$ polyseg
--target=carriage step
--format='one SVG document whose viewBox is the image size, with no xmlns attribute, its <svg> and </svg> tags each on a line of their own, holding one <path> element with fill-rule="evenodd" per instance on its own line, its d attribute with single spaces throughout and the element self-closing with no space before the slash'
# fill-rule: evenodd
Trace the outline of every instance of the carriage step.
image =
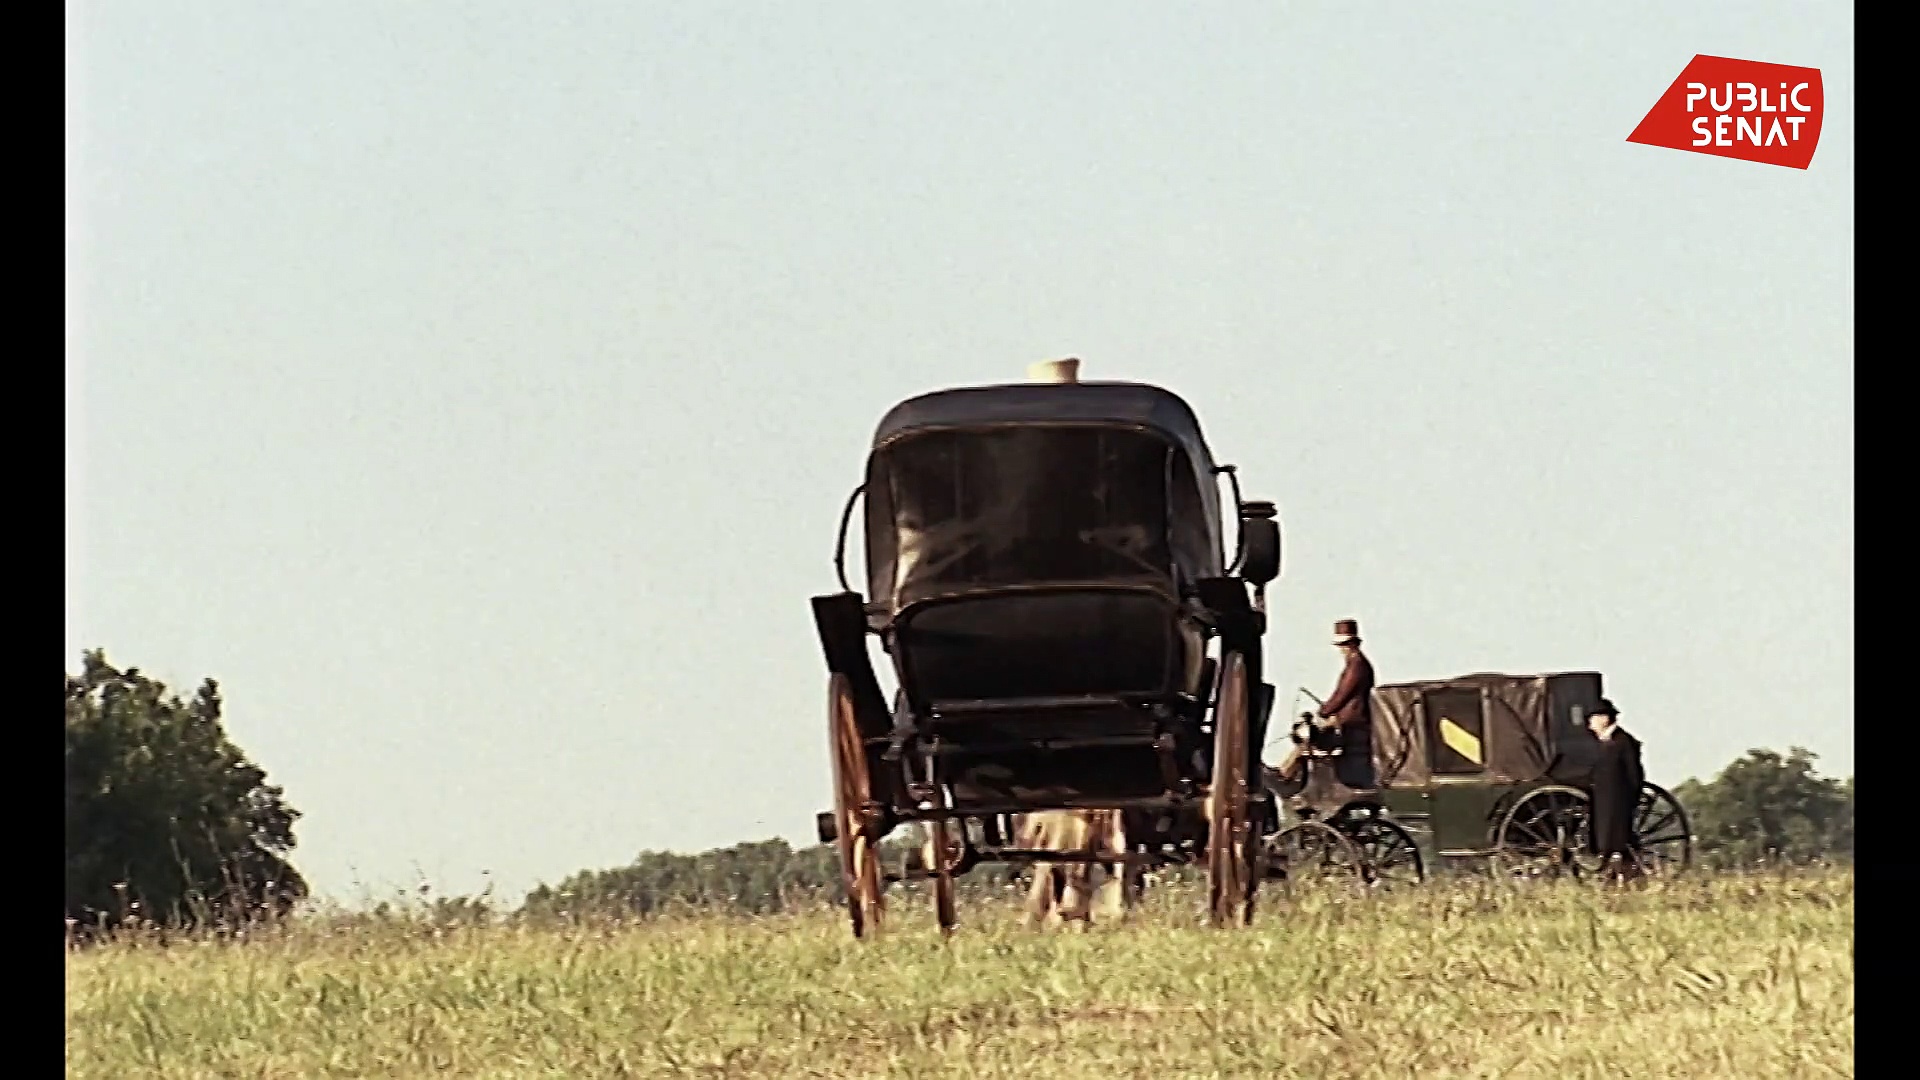
<svg viewBox="0 0 1920 1080">
<path fill-rule="evenodd" d="M 1036 711 L 1047 712 L 1076 709 L 1109 709 L 1117 707 L 1134 707 L 1135 703 L 1124 697 L 1112 695 L 1074 695 L 997 699 L 959 700 L 943 700 L 932 703 L 934 714 L 939 717 L 977 716 Z"/>
<path fill-rule="evenodd" d="M 970 741 L 963 744 L 936 747 L 931 752 L 937 758 L 963 757 L 976 759 L 1031 752 L 1052 752 L 1106 749 L 1154 749 L 1156 738 L 1151 732 L 1143 731 L 1138 733 L 1129 733 L 1072 737 L 1036 737 L 1024 740 L 993 743 Z"/>
</svg>

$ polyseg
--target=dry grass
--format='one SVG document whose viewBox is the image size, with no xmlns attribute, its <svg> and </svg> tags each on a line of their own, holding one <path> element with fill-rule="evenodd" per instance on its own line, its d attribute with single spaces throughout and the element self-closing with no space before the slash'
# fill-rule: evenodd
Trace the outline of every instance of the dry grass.
<svg viewBox="0 0 1920 1080">
<path fill-rule="evenodd" d="M 1201 927 L 1192 890 L 1169 891 L 1125 923 L 1073 934 L 1023 931 L 1008 908 L 980 903 L 962 910 L 963 930 L 943 944 L 924 905 L 895 903 L 886 939 L 859 945 L 835 911 L 756 919 L 714 916 L 623 925 L 434 929 L 402 920 L 309 921 L 249 943 L 122 944 L 70 954 L 66 1003 L 70 1077 L 615 1077 L 619 1076 L 972 1077 L 1810 1077 L 1853 1074 L 1852 876 L 1850 872 L 1677 880 L 1626 894 L 1572 885 L 1519 894 L 1476 882 L 1435 883 L 1404 895 L 1361 899 L 1321 893 L 1265 905 L 1255 929 L 1220 932 Z"/>
</svg>

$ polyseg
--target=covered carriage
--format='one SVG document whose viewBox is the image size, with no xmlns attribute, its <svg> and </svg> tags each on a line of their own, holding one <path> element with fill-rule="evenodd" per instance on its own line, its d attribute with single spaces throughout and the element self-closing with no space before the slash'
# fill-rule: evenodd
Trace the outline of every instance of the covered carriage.
<svg viewBox="0 0 1920 1080">
<path fill-rule="evenodd" d="M 1528 675 L 1485 673 L 1440 680 L 1383 685 L 1372 691 L 1371 784 L 1343 783 L 1332 752 L 1307 752 L 1304 769 L 1288 778 L 1269 771 L 1266 784 L 1295 822 L 1275 831 L 1268 845 L 1284 858 L 1311 851 L 1322 865 L 1348 870 L 1372 881 L 1418 881 L 1424 874 L 1423 848 L 1437 859 L 1480 862 L 1503 874 L 1524 877 L 1575 874 L 1598 867 L 1587 854 L 1591 799 L 1587 786 L 1600 746 L 1587 724 L 1588 714 L 1603 701 L 1601 674 L 1592 671 Z M 1692 836 L 1686 812 L 1668 790 L 1644 782 L 1634 816 L 1634 840 L 1643 868 L 1653 873 L 1683 868 L 1691 861 Z"/>
<path fill-rule="evenodd" d="M 1168 389 L 1134 382 L 1080 382 L 1070 361 L 1046 380 L 938 391 L 901 402 L 884 415 L 873 437 L 864 480 L 846 504 L 836 556 L 842 591 L 812 599 L 814 618 L 828 667 L 834 806 L 820 816 L 820 836 L 838 846 L 854 933 L 876 926 L 887 879 L 930 877 L 942 928 L 954 925 L 953 878 L 986 861 L 1158 861 L 1147 842 L 1125 852 L 1061 853 L 1014 848 L 1011 818 L 1038 811 L 1118 809 L 1135 821 L 1199 822 L 1216 922 L 1248 919 L 1256 884 L 1253 828 L 1265 792 L 1254 776 L 1272 687 L 1262 683 L 1263 588 L 1279 574 L 1279 535 L 1272 504 L 1242 501 L 1232 467 L 1216 464 L 1191 407 Z M 891 875 L 877 860 L 878 841 L 909 822 L 928 830 L 932 855 L 925 867 Z M 846 582 L 845 547 L 855 505 L 864 500 L 865 592 Z M 869 642 L 877 641 L 899 688 L 889 703 L 875 673 Z M 1232 480 L 1233 501 L 1223 514 L 1219 477 Z"/>
</svg>

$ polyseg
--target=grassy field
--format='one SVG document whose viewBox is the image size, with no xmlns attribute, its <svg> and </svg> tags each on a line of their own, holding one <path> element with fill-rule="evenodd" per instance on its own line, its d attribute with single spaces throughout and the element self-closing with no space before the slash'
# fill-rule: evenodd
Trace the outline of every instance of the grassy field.
<svg viewBox="0 0 1920 1080">
<path fill-rule="evenodd" d="M 1618 894 L 1573 885 L 1516 893 L 1473 882 L 1439 883 L 1399 896 L 1363 898 L 1320 893 L 1266 902 L 1254 929 L 1220 932 L 1202 927 L 1192 890 L 1165 891 L 1124 923 L 1050 934 L 1021 928 L 1011 908 L 982 902 L 962 908 L 963 929 L 943 943 L 920 902 L 895 902 L 883 941 L 856 944 L 836 911 L 755 919 L 714 916 L 586 926 L 435 929 L 398 919 L 312 920 L 249 943 L 117 944 L 69 954 L 66 999 L 68 1075 L 79 1077 L 612 1077 L 623 1076 L 966 1077 L 1811 1077 L 1853 1074 L 1852 876 L 1833 874 L 1696 878 Z"/>
</svg>

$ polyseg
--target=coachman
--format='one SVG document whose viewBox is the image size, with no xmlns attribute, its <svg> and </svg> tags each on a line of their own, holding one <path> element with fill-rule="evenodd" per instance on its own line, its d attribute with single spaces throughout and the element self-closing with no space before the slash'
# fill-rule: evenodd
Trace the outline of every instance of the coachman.
<svg viewBox="0 0 1920 1080">
<path fill-rule="evenodd" d="M 1342 751 L 1336 762 L 1336 774 L 1344 785 L 1355 790 L 1369 790 L 1374 786 L 1371 746 L 1371 698 L 1375 683 L 1374 669 L 1362 649 L 1357 620 L 1347 619 L 1335 623 L 1333 644 L 1344 657 L 1343 670 L 1335 690 L 1320 707 L 1314 735 L 1316 745 L 1330 749 L 1336 746 Z"/>
</svg>

